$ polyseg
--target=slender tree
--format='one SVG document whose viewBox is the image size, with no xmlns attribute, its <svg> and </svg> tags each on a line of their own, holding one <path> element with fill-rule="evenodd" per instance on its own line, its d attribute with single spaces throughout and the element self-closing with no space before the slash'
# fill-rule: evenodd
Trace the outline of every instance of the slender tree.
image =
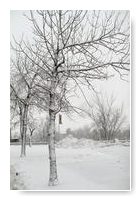
<svg viewBox="0 0 140 200">
<path fill-rule="evenodd" d="M 108 70 L 109 68 L 113 69 L 118 72 L 121 77 L 129 71 L 129 11 L 83 11 L 77 10 L 73 11 L 69 10 L 65 11 L 59 10 L 54 10 L 50 11 L 46 10 L 41 10 L 39 11 L 30 11 L 30 16 L 26 16 L 31 23 L 33 28 L 33 35 L 34 35 L 32 44 L 23 40 L 21 44 L 16 41 L 19 50 L 26 55 L 28 59 L 36 65 L 39 69 L 39 76 L 42 78 L 38 84 L 38 91 L 41 91 L 44 96 L 42 96 L 42 103 L 45 99 L 45 95 L 48 100 L 46 106 L 49 112 L 49 131 L 48 129 L 49 143 L 50 175 L 49 182 L 49 186 L 57 185 L 58 181 L 56 160 L 55 147 L 55 121 L 56 115 L 60 110 L 63 111 L 75 110 L 74 106 L 71 105 L 70 100 L 71 95 L 75 92 L 76 88 L 79 88 L 86 101 L 86 97 L 82 89 L 82 85 L 94 90 L 93 84 L 93 80 L 98 79 L 102 80 L 108 78 L 113 72 L 113 70 Z M 39 62 L 37 62 L 32 58 L 36 55 L 38 58 Z M 28 51 L 32 52 L 28 55 Z"/>
<path fill-rule="evenodd" d="M 37 121 L 34 117 L 34 115 L 35 109 L 30 109 L 28 115 L 28 125 L 29 135 L 28 136 L 29 140 L 29 144 L 30 148 L 32 145 L 32 137 L 34 132 L 37 128 L 38 124 L 37 126 Z"/>
<path fill-rule="evenodd" d="M 11 97 L 11 101 L 14 102 L 15 106 L 16 106 L 15 109 L 18 109 L 19 118 L 20 126 L 21 146 L 21 157 L 27 156 L 26 155 L 26 139 L 27 125 L 28 119 L 27 121 L 28 116 L 29 106 L 33 105 L 32 104 L 32 100 L 34 96 L 35 92 L 34 90 L 36 81 L 37 73 L 35 73 L 32 69 L 32 67 L 35 65 L 24 55 L 26 54 L 22 54 L 19 52 L 15 52 L 17 53 L 13 56 L 15 57 L 11 57 L 11 78 L 10 87 L 11 91 L 10 95 Z"/>
</svg>

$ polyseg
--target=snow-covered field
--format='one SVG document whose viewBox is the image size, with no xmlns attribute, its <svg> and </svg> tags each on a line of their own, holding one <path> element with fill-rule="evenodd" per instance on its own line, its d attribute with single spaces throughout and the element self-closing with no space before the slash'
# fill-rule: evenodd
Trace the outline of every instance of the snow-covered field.
<svg viewBox="0 0 140 200">
<path fill-rule="evenodd" d="M 53 187 L 47 186 L 48 182 L 49 174 L 49 170 L 48 145 L 33 145 L 31 148 L 27 146 L 27 154 L 26 158 L 20 158 L 20 146 L 11 146 L 11 185 L 12 189 L 27 190 L 130 190 L 130 148 L 128 144 L 110 144 L 100 143 L 88 146 L 91 141 L 86 141 L 87 145 L 82 145 L 82 139 L 77 145 L 73 143 L 71 145 L 67 146 L 60 142 L 58 144 L 56 148 L 59 185 Z"/>
</svg>

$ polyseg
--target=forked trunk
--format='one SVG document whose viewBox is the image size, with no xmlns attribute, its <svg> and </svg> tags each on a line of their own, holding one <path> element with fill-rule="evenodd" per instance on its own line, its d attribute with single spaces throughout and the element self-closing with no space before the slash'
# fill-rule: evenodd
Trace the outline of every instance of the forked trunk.
<svg viewBox="0 0 140 200">
<path fill-rule="evenodd" d="M 24 157 L 26 156 L 26 139 L 27 125 L 27 119 L 28 107 L 29 106 L 25 105 L 22 113 L 20 121 L 21 125 L 20 129 L 21 133 L 21 155 L 19 156 Z"/>
<path fill-rule="evenodd" d="M 35 129 L 36 128 L 30 129 L 32 128 L 29 128 L 30 132 L 29 139 L 29 145 L 31 148 L 32 144 L 32 136 Z"/>
<path fill-rule="evenodd" d="M 55 115 L 50 109 L 49 114 L 49 134 L 48 132 L 49 142 L 48 146 L 49 148 L 49 153 L 50 167 L 50 171 L 49 184 L 47 185 L 51 186 L 54 186 L 58 184 L 57 168 L 56 161 L 55 145 Z"/>
</svg>

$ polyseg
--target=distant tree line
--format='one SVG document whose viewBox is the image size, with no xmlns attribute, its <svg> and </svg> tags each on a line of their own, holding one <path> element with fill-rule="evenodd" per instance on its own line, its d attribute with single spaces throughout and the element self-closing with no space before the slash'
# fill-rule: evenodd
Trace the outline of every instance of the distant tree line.
<svg viewBox="0 0 140 200">
<path fill-rule="evenodd" d="M 71 135 L 76 138 L 81 139 L 79 138 L 84 138 L 96 140 L 107 140 L 105 139 L 100 137 L 100 136 L 99 132 L 95 129 L 91 129 L 91 127 L 89 126 L 85 126 L 83 127 L 75 130 L 71 130 L 69 127 L 66 131 L 66 135 L 63 136 L 65 137 L 69 135 Z M 123 130 L 119 130 L 118 132 L 114 133 L 113 137 L 111 139 L 119 138 L 117 139 L 122 140 L 130 140 L 130 129 L 129 127 Z"/>
</svg>

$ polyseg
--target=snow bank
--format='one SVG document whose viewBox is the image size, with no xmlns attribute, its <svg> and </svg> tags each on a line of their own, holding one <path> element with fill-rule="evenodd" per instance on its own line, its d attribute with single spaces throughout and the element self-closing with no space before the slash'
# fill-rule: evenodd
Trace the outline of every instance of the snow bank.
<svg viewBox="0 0 140 200">
<path fill-rule="evenodd" d="M 61 147 L 65 148 L 69 147 L 73 147 L 77 144 L 78 140 L 77 138 L 73 138 L 72 136 L 69 136 L 59 141 L 56 145 L 57 147 Z"/>
<path fill-rule="evenodd" d="M 79 139 L 75 138 L 71 135 L 67 137 L 58 142 L 56 145 L 58 148 L 67 148 L 71 147 L 76 148 L 93 147 L 94 147 L 95 143 L 93 140 L 84 138 Z"/>
<path fill-rule="evenodd" d="M 83 138 L 79 139 L 75 138 L 71 135 L 67 136 L 67 137 L 63 139 L 58 142 L 57 141 L 56 147 L 61 148 L 70 148 L 68 147 L 77 148 L 91 148 L 102 147 L 111 146 L 118 145 L 129 146 L 130 144 L 130 142 L 126 141 L 122 142 L 117 139 L 116 139 L 113 141 L 97 141 L 90 139 Z"/>
</svg>

